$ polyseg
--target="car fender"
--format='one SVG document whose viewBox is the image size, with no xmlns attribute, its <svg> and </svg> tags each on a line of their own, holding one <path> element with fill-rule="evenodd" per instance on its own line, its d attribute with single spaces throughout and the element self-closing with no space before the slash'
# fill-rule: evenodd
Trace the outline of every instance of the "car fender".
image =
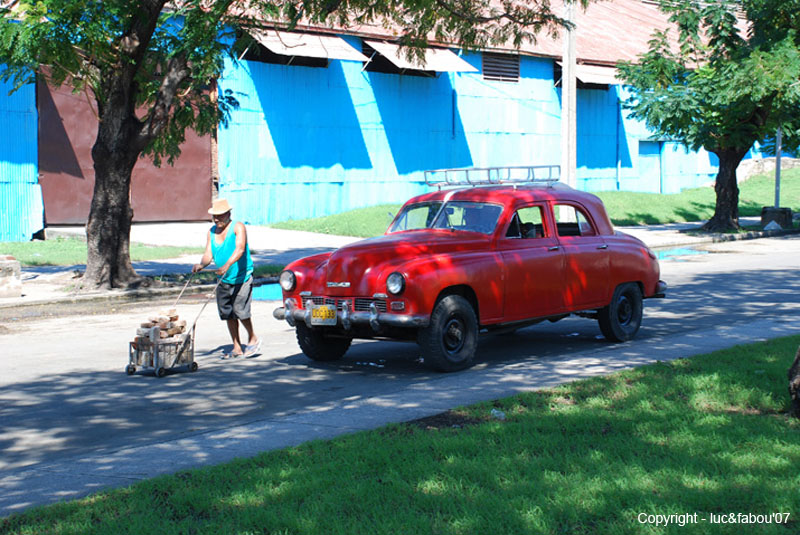
<svg viewBox="0 0 800 535">
<path fill-rule="evenodd" d="M 500 317 L 503 309 L 504 285 L 503 277 L 502 256 L 495 252 L 476 252 L 453 255 L 438 255 L 410 261 L 403 264 L 384 268 L 380 278 L 383 283 L 391 272 L 397 271 L 403 274 L 406 280 L 406 288 L 400 297 L 405 300 L 409 313 L 424 314 L 428 315 L 432 313 L 438 297 L 448 288 L 465 286 L 471 288 L 477 298 L 479 319 L 481 323 Z"/>
<path fill-rule="evenodd" d="M 319 294 L 324 291 L 322 285 L 325 280 L 324 274 L 325 266 L 332 253 L 328 252 L 299 259 L 288 264 L 285 269 L 292 271 L 295 275 L 296 281 L 296 285 L 294 290 L 290 292 L 284 292 L 284 299 L 301 291 L 312 291 L 312 293 Z"/>
<path fill-rule="evenodd" d="M 617 231 L 614 236 L 607 237 L 608 248 L 616 252 L 611 257 L 611 261 L 609 266 L 610 282 L 608 299 L 609 303 L 616 287 L 626 282 L 635 282 L 640 283 L 644 297 L 650 297 L 656 293 L 660 276 L 660 267 L 655 254 L 640 240 L 632 236 Z"/>
</svg>

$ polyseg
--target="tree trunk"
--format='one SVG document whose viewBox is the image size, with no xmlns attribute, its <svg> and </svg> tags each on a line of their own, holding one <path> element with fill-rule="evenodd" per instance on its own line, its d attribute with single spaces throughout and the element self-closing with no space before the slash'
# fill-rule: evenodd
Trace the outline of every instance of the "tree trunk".
<svg viewBox="0 0 800 535">
<path fill-rule="evenodd" d="M 150 42 L 166 0 L 141 0 L 120 40 L 118 64 L 99 71 L 99 83 L 95 91 L 98 106 L 99 124 L 97 138 L 92 150 L 95 173 L 95 185 L 87 226 L 87 267 L 83 279 L 83 287 L 88 289 L 126 287 L 145 280 L 134 271 L 130 258 L 130 231 L 133 214 L 130 197 L 132 171 L 138 158 L 147 145 L 160 135 L 170 120 L 171 108 L 180 84 L 189 76 L 186 53 L 177 54 L 169 58 L 154 104 L 146 115 L 146 124 L 139 120 L 136 114 L 137 96 L 140 90 L 136 77 L 145 59 Z M 219 7 L 220 18 L 227 10 L 230 0 Z"/>
<path fill-rule="evenodd" d="M 137 136 L 141 126 L 133 113 L 131 104 L 118 107 L 106 107 L 107 113 L 101 113 L 97 138 L 92 150 L 95 173 L 95 186 L 86 230 L 87 238 L 87 265 L 83 280 L 83 287 L 87 289 L 128 287 L 143 280 L 133 269 L 130 258 L 130 231 L 133 214 L 130 198 L 130 190 L 132 170 L 141 151 L 138 147 Z"/>
<path fill-rule="evenodd" d="M 800 418 L 800 348 L 798 348 L 794 361 L 788 372 L 789 386 L 789 390 L 791 401 L 790 414 L 796 418 Z"/>
<path fill-rule="evenodd" d="M 715 181 L 716 202 L 714 215 L 702 228 L 708 231 L 717 232 L 740 229 L 738 209 L 739 199 L 739 191 L 736 170 L 739 164 L 749 149 L 734 148 L 714 151 L 719 159 L 719 170 Z"/>
</svg>

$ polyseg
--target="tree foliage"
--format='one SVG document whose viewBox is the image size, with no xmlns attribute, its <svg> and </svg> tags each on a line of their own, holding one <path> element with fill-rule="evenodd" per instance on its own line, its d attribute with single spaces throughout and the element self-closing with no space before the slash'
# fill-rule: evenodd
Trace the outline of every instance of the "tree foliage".
<svg viewBox="0 0 800 535">
<path fill-rule="evenodd" d="M 95 102 L 100 122 L 92 153 L 95 170 L 95 188 L 87 229 L 89 248 L 86 274 L 87 286 L 123 286 L 139 280 L 131 266 L 128 252 L 131 215 L 129 195 L 131 171 L 141 154 L 172 160 L 178 155 L 187 127 L 201 134 L 212 132 L 220 121 L 224 122 L 237 101 L 229 94 L 216 95 L 215 80 L 221 75 L 225 57 L 235 60 L 240 30 L 260 26 L 292 29 L 299 24 L 330 25 L 346 28 L 355 24 L 377 25 L 393 30 L 410 55 L 423 56 L 420 49 L 432 40 L 473 49 L 496 43 L 517 44 L 534 40 L 539 31 L 555 32 L 566 22 L 552 11 L 548 0 L 398 0 L 390 2 L 369 0 L 179 0 L 169 3 L 164 0 L 20 0 L 0 3 L 0 63 L 5 65 L 0 75 L 18 86 L 41 78 L 56 86 L 68 84 L 77 92 L 84 92 Z M 589 0 L 572 0 L 585 5 Z"/>
<path fill-rule="evenodd" d="M 623 77 L 635 90 L 627 104 L 635 117 L 643 120 L 659 134 L 684 142 L 693 149 L 704 148 L 720 157 L 720 173 L 717 177 L 717 210 L 707 228 L 717 230 L 738 226 L 738 191 L 735 180 L 735 169 L 753 144 L 771 139 L 780 125 L 784 133 L 784 145 L 796 149 L 800 143 L 800 0 L 752 0 L 707 2 L 696 0 L 660 0 L 660 7 L 668 16 L 674 28 L 655 32 L 646 52 L 635 62 L 625 62 L 618 65 Z"/>
<path fill-rule="evenodd" d="M 31 2 L 17 2 L 5 12 L 0 31 L 0 62 L 5 63 L 4 78 L 14 80 L 16 86 L 32 82 L 38 77 L 56 86 L 68 84 L 77 92 L 86 92 L 96 104 L 99 117 L 104 117 L 108 108 L 124 106 L 138 133 L 135 139 L 136 147 L 157 159 L 177 156 L 185 129 L 192 128 L 203 134 L 211 132 L 226 115 L 232 100 L 223 98 L 216 102 L 210 90 L 222 69 L 222 61 L 227 48 L 223 40 L 230 31 L 223 24 L 228 2 L 208 2 L 208 9 L 198 9 L 199 1 L 163 10 L 164 2 L 141 2 L 78 0 L 47 0 Z M 122 94 L 117 93 L 120 83 L 125 87 Z"/>
</svg>

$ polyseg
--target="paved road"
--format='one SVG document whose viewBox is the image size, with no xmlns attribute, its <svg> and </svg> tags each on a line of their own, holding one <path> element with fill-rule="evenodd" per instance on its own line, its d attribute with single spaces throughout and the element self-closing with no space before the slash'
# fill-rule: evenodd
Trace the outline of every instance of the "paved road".
<svg viewBox="0 0 800 535">
<path fill-rule="evenodd" d="M 224 326 L 216 317 L 213 302 L 199 318 L 197 340 L 198 373 L 174 373 L 160 380 L 145 374 L 125 376 L 126 348 L 138 323 L 162 307 L 155 305 L 98 315 L 8 323 L 0 338 L 0 517 L 33 505 L 80 496 L 107 486 L 123 486 L 154 475 L 255 454 L 261 451 L 433 414 L 452 407 L 651 362 L 687 356 L 750 341 L 800 332 L 800 271 L 800 236 L 708 245 L 707 253 L 662 260 L 662 277 L 670 283 L 669 299 L 647 301 L 643 327 L 635 342 L 614 346 L 601 340 L 596 322 L 575 318 L 530 327 L 509 335 L 490 335 L 481 340 L 477 366 L 462 373 L 441 375 L 429 372 L 420 365 L 416 345 L 375 341 L 356 343 L 340 363 L 311 363 L 300 353 L 288 325 L 271 319 L 274 302 L 255 303 L 255 324 L 265 341 L 262 357 L 224 362 L 217 358 L 228 342 Z M 201 309 L 202 295 L 179 304 L 180 316 L 193 321 Z"/>
</svg>

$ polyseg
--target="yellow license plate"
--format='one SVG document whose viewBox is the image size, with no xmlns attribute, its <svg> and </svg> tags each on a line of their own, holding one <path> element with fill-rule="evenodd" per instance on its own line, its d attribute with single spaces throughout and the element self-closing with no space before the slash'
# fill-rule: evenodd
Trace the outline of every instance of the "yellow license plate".
<svg viewBox="0 0 800 535">
<path fill-rule="evenodd" d="M 336 325 L 337 321 L 336 308 L 332 305 L 312 305 L 311 310 L 311 325 Z"/>
</svg>

